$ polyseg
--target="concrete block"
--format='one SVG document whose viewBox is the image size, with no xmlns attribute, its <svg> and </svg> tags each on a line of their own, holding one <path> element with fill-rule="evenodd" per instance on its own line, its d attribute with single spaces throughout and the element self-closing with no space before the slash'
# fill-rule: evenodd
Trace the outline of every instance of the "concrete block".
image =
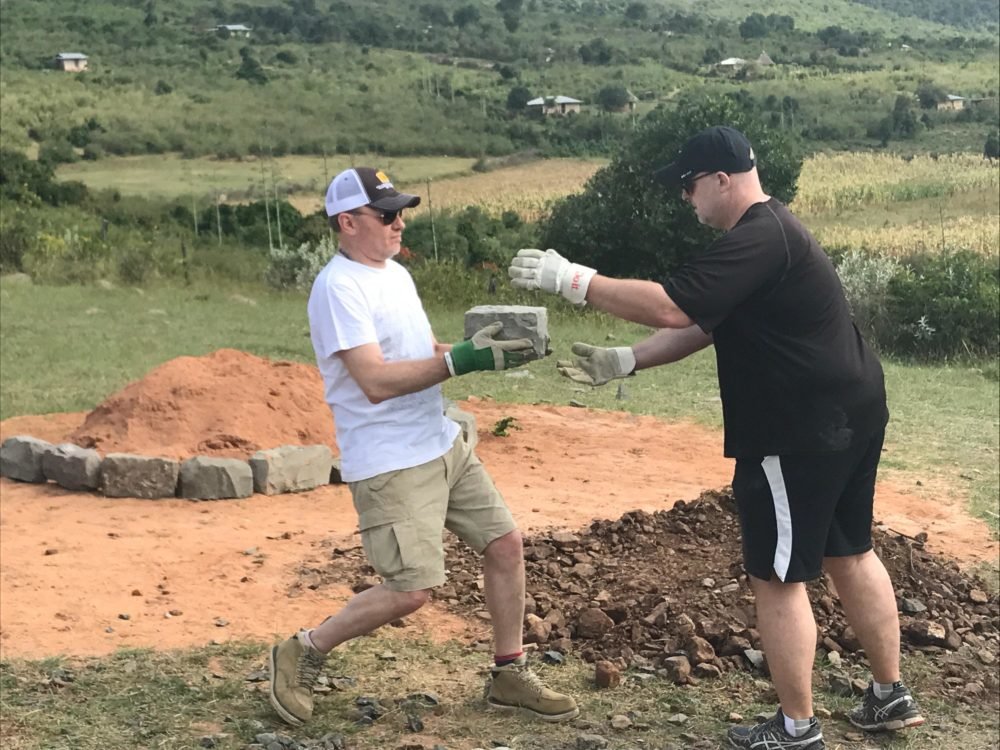
<svg viewBox="0 0 1000 750">
<path fill-rule="evenodd" d="M 540 359 L 547 355 L 549 348 L 549 338 L 547 324 L 547 309 L 543 307 L 508 305 L 484 305 L 469 309 L 464 315 L 464 334 L 467 339 L 472 337 L 477 331 L 490 324 L 498 321 L 503 323 L 503 330 L 496 336 L 500 340 L 527 338 L 532 341 L 536 358 Z"/>
<path fill-rule="evenodd" d="M 327 445 L 314 445 L 308 446 L 286 445 L 272 449 L 256 452 L 249 460 L 253 475 L 254 491 L 268 495 L 309 490 L 330 483 L 333 460 L 332 452 Z"/>
<path fill-rule="evenodd" d="M 111 453 L 106 456 L 102 463 L 99 490 L 107 497 L 129 497 L 151 499 L 174 497 L 176 492 L 180 464 L 175 460 L 121 453 Z"/>
<path fill-rule="evenodd" d="M 249 497 L 253 493 L 253 474 L 249 463 L 238 459 L 197 456 L 182 462 L 180 469 L 178 491 L 179 497 L 205 500 Z"/>
<path fill-rule="evenodd" d="M 46 481 L 42 465 L 44 454 L 53 449 L 52 443 L 28 436 L 13 436 L 4 440 L 0 448 L 0 475 L 20 481 L 36 483 L 41 483 Z"/>
<path fill-rule="evenodd" d="M 458 408 L 454 403 L 450 403 L 444 412 L 445 416 L 459 424 L 466 441 L 474 450 L 478 441 L 477 425 L 475 416 Z"/>
<path fill-rule="evenodd" d="M 42 467 L 46 478 L 64 488 L 72 491 L 93 490 L 99 488 L 101 459 L 97 450 L 83 448 L 71 443 L 64 443 L 55 446 L 44 454 L 42 461 Z"/>
</svg>

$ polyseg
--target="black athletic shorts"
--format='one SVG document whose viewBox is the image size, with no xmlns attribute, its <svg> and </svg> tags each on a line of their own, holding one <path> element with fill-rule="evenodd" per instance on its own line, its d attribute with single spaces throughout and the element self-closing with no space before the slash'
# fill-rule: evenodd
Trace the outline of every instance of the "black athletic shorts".
<svg viewBox="0 0 1000 750">
<path fill-rule="evenodd" d="M 821 576 L 823 558 L 857 555 L 872 549 L 871 532 L 875 481 L 884 437 L 884 430 L 842 452 L 819 454 L 802 454 L 737 459 L 732 486 L 740 517 L 745 571 L 755 577 L 768 581 L 775 575 L 784 582 L 808 581 Z"/>
</svg>

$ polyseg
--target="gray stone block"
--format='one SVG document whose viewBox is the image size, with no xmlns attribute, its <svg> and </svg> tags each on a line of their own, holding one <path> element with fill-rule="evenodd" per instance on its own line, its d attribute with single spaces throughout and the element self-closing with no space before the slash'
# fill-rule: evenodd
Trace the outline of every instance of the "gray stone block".
<svg viewBox="0 0 1000 750">
<path fill-rule="evenodd" d="M 174 497 L 176 492 L 180 464 L 174 460 L 120 453 L 111 453 L 106 456 L 101 465 L 100 491 L 107 497 L 129 497 L 151 499 Z"/>
<path fill-rule="evenodd" d="M 45 477 L 66 489 L 76 491 L 97 489 L 100 482 L 101 457 L 96 450 L 83 448 L 71 443 L 64 443 L 55 446 L 45 453 L 42 459 L 42 467 Z"/>
<path fill-rule="evenodd" d="M 342 469 L 341 460 L 339 456 L 332 458 L 330 477 L 330 484 L 344 484 L 342 477 Z"/>
<path fill-rule="evenodd" d="M 296 445 L 286 445 L 271 449 L 257 452 L 251 457 L 249 462 L 253 475 L 254 491 L 268 495 L 309 490 L 330 483 L 333 458 L 330 448 L 325 445 L 300 446 Z"/>
<path fill-rule="evenodd" d="M 500 340 L 527 338 L 532 341 L 536 358 L 540 359 L 547 355 L 549 348 L 549 338 L 547 324 L 547 308 L 541 307 L 506 305 L 484 305 L 469 309 L 464 315 L 464 334 L 467 339 L 472 337 L 477 331 L 490 324 L 498 321 L 503 323 L 503 328 L 496 338 Z"/>
<path fill-rule="evenodd" d="M 445 416 L 459 424 L 466 441 L 473 450 L 476 446 L 478 441 L 477 425 L 475 416 L 462 410 L 452 403 L 445 410 Z"/>
<path fill-rule="evenodd" d="M 9 478 L 26 482 L 41 483 L 46 481 L 42 465 L 42 460 L 45 454 L 54 448 L 51 443 L 29 436 L 13 436 L 3 441 L 0 447 L 0 474 Z"/>
<path fill-rule="evenodd" d="M 183 462 L 180 467 L 178 490 L 178 495 L 184 498 L 205 500 L 237 498 L 247 497 L 253 494 L 253 474 L 249 464 L 240 459 L 197 456 Z"/>
</svg>

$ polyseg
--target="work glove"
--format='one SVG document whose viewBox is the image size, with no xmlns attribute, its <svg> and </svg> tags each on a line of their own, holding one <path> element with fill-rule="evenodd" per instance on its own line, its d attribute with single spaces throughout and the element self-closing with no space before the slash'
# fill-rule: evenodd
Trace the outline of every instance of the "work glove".
<svg viewBox="0 0 1000 750">
<path fill-rule="evenodd" d="M 557 370 L 564 376 L 576 382 L 594 386 L 602 385 L 614 379 L 623 378 L 632 374 L 636 366 L 636 362 L 633 350 L 629 347 L 602 348 L 579 342 L 573 344 L 571 351 L 576 357 L 575 361 L 562 360 L 557 362 Z"/>
<path fill-rule="evenodd" d="M 584 304 L 589 282 L 597 272 L 591 268 L 570 262 L 553 250 L 521 249 L 514 258 L 508 272 L 512 285 L 517 288 L 532 290 L 537 289 L 552 293 L 558 293 L 574 304 Z"/>
<path fill-rule="evenodd" d="M 503 328 L 503 323 L 498 321 L 479 330 L 470 339 L 454 345 L 450 352 L 445 353 L 445 361 L 452 376 L 462 375 L 474 371 L 497 371 L 519 366 L 537 358 L 531 340 L 526 338 L 507 340 L 498 340 L 494 338 Z"/>
</svg>

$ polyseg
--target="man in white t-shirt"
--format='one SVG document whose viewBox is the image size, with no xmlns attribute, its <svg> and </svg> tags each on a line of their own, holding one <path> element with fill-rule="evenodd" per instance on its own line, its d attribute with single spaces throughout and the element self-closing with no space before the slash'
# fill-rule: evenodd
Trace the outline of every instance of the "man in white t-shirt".
<svg viewBox="0 0 1000 750">
<path fill-rule="evenodd" d="M 525 584 L 522 539 L 508 508 L 456 423 L 445 417 L 440 382 L 472 371 L 499 370 L 523 364 L 535 356 L 530 340 L 498 341 L 499 322 L 456 345 L 443 345 L 435 339 L 410 274 L 392 258 L 400 251 L 404 209 L 418 205 L 419 197 L 397 192 L 384 172 L 361 166 L 338 174 L 329 185 L 325 205 L 332 229 L 340 234 L 340 250 L 315 279 L 308 305 L 311 338 L 335 423 L 343 478 L 350 487 L 368 560 L 384 581 L 354 596 L 337 614 L 273 647 L 270 657 L 270 701 L 281 718 L 296 726 L 312 718 L 312 687 L 329 652 L 340 644 L 414 612 L 429 600 L 431 589 L 446 582 L 442 536 L 445 527 L 483 555 L 486 603 L 494 630 L 495 656 L 487 698 L 488 705 L 499 710 L 524 711 L 550 722 L 570 719 L 580 714 L 574 698 L 547 689 L 527 666 L 522 648 Z"/>
</svg>

